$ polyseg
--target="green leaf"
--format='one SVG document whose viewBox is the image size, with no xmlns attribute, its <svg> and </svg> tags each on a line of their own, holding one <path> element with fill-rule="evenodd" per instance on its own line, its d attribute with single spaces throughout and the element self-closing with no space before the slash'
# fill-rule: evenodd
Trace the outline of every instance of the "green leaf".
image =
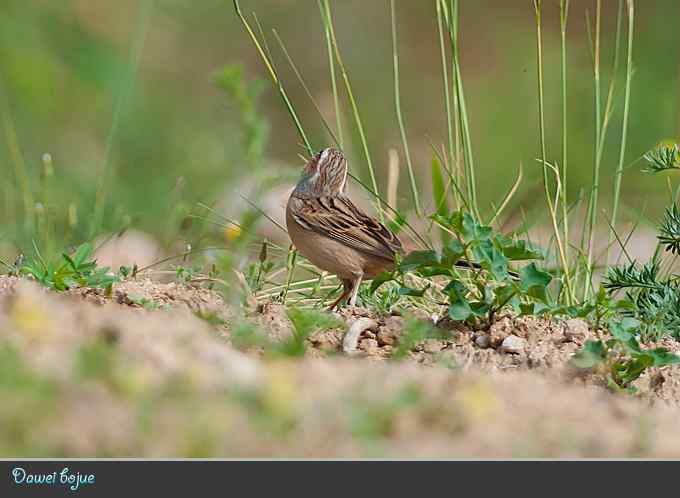
<svg viewBox="0 0 680 498">
<path fill-rule="evenodd" d="M 467 320 L 472 314 L 472 310 L 468 302 L 464 299 L 459 299 L 455 300 L 452 300 L 449 306 L 448 311 L 448 315 L 452 320 L 461 321 Z"/>
<path fill-rule="evenodd" d="M 450 305 L 448 309 L 448 314 L 451 319 L 459 321 L 467 320 L 472 314 L 472 310 L 469 303 L 465 297 L 468 291 L 465 285 L 458 280 L 451 280 L 447 286 L 442 291 L 448 295 Z"/>
<path fill-rule="evenodd" d="M 468 242 L 476 241 L 481 242 L 490 238 L 492 231 L 491 227 L 482 225 L 475 221 L 473 217 L 469 213 L 465 212 L 462 216 L 462 230 L 461 232 L 465 241 Z"/>
<path fill-rule="evenodd" d="M 520 272 L 520 278 L 522 291 L 529 296 L 545 303 L 547 303 L 547 287 L 550 283 L 552 279 L 551 275 L 538 269 L 534 263 L 531 263 L 523 268 Z"/>
<path fill-rule="evenodd" d="M 418 289 L 407 287 L 403 287 L 399 288 L 398 293 L 403 296 L 422 297 L 426 291 L 430 288 L 430 284 L 422 289 Z"/>
<path fill-rule="evenodd" d="M 658 348 L 646 351 L 653 357 L 654 362 L 653 366 L 657 367 L 680 363 L 680 356 L 676 355 L 665 348 Z"/>
<path fill-rule="evenodd" d="M 93 249 L 91 244 L 87 243 L 83 243 L 85 244 L 80 245 L 77 250 L 73 258 L 73 262 L 76 269 L 80 267 L 83 262 L 91 255 Z"/>
<path fill-rule="evenodd" d="M 370 294 L 372 294 L 382 285 L 387 282 L 394 280 L 394 276 L 392 272 L 382 272 L 376 277 L 372 280 L 370 288 Z"/>
<path fill-rule="evenodd" d="M 482 317 L 487 316 L 491 309 L 491 304 L 486 302 L 480 301 L 469 302 L 470 309 L 475 316 Z"/>
<path fill-rule="evenodd" d="M 452 239 L 444 246 L 443 251 L 442 264 L 452 268 L 463 256 L 465 252 L 465 249 L 458 239 Z"/>
<path fill-rule="evenodd" d="M 495 279 L 503 281 L 509 279 L 507 259 L 490 240 L 486 239 L 472 244 L 473 254 L 483 268 L 490 272 L 495 278 Z"/>
<path fill-rule="evenodd" d="M 423 250 L 419 251 L 414 251 L 408 254 L 401 262 L 399 267 L 401 271 L 412 271 L 421 267 L 438 265 L 440 261 L 438 254 L 432 250 Z"/>
<path fill-rule="evenodd" d="M 587 369 L 591 368 L 600 363 L 603 362 L 606 356 L 604 344 L 600 341 L 588 340 L 580 351 L 576 352 L 572 358 L 571 363 L 578 368 Z"/>
<path fill-rule="evenodd" d="M 620 378 L 623 385 L 624 386 L 635 380 L 649 367 L 654 366 L 654 359 L 652 355 L 643 353 L 639 355 L 634 359 L 625 363 L 625 367 L 621 373 Z"/>
<path fill-rule="evenodd" d="M 627 342 L 633 337 L 633 333 L 631 333 L 631 330 L 636 330 L 639 326 L 639 322 L 631 318 L 625 318 L 622 320 L 611 320 L 609 324 L 609 330 L 613 337 L 623 342 Z M 631 321 L 635 323 L 633 326 L 631 323 Z"/>
<path fill-rule="evenodd" d="M 506 286 L 496 287 L 493 291 L 495 295 L 495 300 L 499 305 L 510 301 L 512 297 L 518 291 L 514 285 L 504 285 Z"/>
<path fill-rule="evenodd" d="M 517 240 L 507 245 L 503 244 L 502 249 L 505 256 L 511 261 L 535 259 L 544 259 L 540 252 L 528 248 L 525 240 Z"/>
</svg>

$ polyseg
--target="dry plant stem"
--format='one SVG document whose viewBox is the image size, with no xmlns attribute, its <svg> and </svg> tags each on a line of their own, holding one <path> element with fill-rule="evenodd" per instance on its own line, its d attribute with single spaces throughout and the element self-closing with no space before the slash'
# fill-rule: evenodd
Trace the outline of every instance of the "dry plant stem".
<svg viewBox="0 0 680 498">
<path fill-rule="evenodd" d="M 505 208 L 506 208 L 510 201 L 517 191 L 521 183 L 523 176 L 523 167 L 520 161 L 518 174 L 517 179 L 504 198 L 499 208 L 495 210 L 494 215 L 488 223 L 488 225 L 493 225 Z"/>
<path fill-rule="evenodd" d="M 393 206 L 396 205 L 399 179 L 399 157 L 397 151 L 391 147 L 388 152 L 388 174 L 387 197 L 388 204 Z"/>
<path fill-rule="evenodd" d="M 422 210 L 419 197 L 418 190 L 412 165 L 411 156 L 401 109 L 401 101 L 399 79 L 399 60 L 397 38 L 396 16 L 395 11 L 394 0 L 390 1 L 392 39 L 393 59 L 394 85 L 395 108 L 403 147 L 406 160 L 412 196 L 417 217 L 422 217 Z"/>
<path fill-rule="evenodd" d="M 612 211 L 612 229 L 610 230 L 609 239 L 611 241 L 617 218 L 622 177 L 624 169 L 624 162 L 626 150 L 628 128 L 629 110 L 630 94 L 632 78 L 632 58 L 634 27 L 634 0 L 627 0 L 628 12 L 628 35 L 625 90 L 621 145 L 620 148 L 619 161 L 615 178 L 614 197 Z"/>
<path fill-rule="evenodd" d="M 340 69 L 344 84 L 346 90 L 362 145 L 362 147 L 367 164 L 374 194 L 379 195 L 375 173 L 368 148 L 367 141 L 362 122 L 346 69 L 342 59 L 335 34 L 329 0 L 323 0 L 330 36 L 336 60 Z M 384 223 L 384 216 L 382 206 L 379 201 L 376 205 L 380 221 Z"/>
<path fill-rule="evenodd" d="M 553 202 L 550 192 L 550 183 L 548 177 L 548 164 L 546 160 L 545 129 L 544 115 L 542 46 L 541 0 L 534 0 L 534 4 L 536 16 L 537 40 L 538 89 L 539 103 L 539 119 L 541 154 L 541 162 L 543 170 L 544 186 L 546 196 L 546 200 L 548 205 L 554 233 L 563 273 L 564 284 L 566 288 L 569 304 L 573 303 L 575 299 L 571 282 L 569 265 L 566 259 L 565 253 L 557 221 L 556 206 Z M 560 193 L 558 189 L 556 200 L 559 200 Z M 559 173 L 557 177 L 559 180 Z"/>
</svg>

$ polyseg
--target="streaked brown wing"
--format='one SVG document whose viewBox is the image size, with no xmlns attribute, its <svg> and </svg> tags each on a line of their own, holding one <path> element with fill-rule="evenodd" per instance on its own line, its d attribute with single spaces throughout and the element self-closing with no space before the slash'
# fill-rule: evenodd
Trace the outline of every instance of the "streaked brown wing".
<svg viewBox="0 0 680 498">
<path fill-rule="evenodd" d="M 361 252 L 392 261 L 395 255 L 402 252 L 402 245 L 398 238 L 382 224 L 367 215 L 354 205 L 348 197 L 342 196 L 335 197 L 299 198 L 290 199 L 293 203 L 293 215 L 296 221 L 305 228 L 329 237 Z"/>
</svg>

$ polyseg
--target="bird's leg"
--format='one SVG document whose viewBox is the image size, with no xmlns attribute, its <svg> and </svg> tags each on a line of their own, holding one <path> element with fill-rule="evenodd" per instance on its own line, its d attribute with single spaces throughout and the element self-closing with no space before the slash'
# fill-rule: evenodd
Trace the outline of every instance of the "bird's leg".
<svg viewBox="0 0 680 498">
<path fill-rule="evenodd" d="M 349 301 L 349 306 L 354 307 L 356 304 L 359 288 L 363 278 L 363 272 L 355 274 L 355 279 L 351 282 L 352 288 L 352 293 L 351 297 Z"/>
<path fill-rule="evenodd" d="M 328 310 L 333 311 L 350 293 L 352 289 L 351 287 L 352 281 L 350 280 L 343 280 L 343 291 L 340 297 L 329 306 Z"/>
</svg>

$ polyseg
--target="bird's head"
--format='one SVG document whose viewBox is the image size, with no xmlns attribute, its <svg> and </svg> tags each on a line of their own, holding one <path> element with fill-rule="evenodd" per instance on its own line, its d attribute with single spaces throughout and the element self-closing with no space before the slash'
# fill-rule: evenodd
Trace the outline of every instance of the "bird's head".
<svg viewBox="0 0 680 498">
<path fill-rule="evenodd" d="M 306 165 L 304 169 L 300 180 L 297 185 L 294 194 L 300 196 L 312 196 L 316 197 L 327 196 L 336 196 L 345 192 L 348 170 L 348 166 L 347 161 L 344 156 L 339 150 L 331 148 L 326 148 L 316 154 Z"/>
</svg>

